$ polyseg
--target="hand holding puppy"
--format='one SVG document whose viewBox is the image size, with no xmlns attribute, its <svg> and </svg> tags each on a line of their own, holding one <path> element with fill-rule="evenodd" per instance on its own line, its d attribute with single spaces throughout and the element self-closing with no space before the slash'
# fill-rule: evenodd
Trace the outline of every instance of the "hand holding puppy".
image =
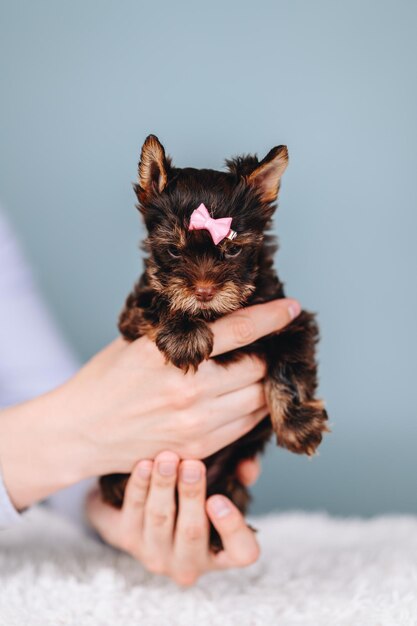
<svg viewBox="0 0 417 626">
<path fill-rule="evenodd" d="M 68 381 L 51 392 L 0 412 L 0 455 L 4 481 L 16 508 L 24 508 L 60 489 L 89 477 L 115 472 L 131 472 L 138 458 L 153 458 L 164 450 L 171 450 L 183 458 L 204 458 L 250 431 L 267 413 L 262 381 L 265 372 L 263 363 L 249 356 L 225 369 L 210 359 L 202 364 L 197 373 L 184 374 L 171 364 L 166 364 L 163 357 L 152 341 L 143 336 L 130 344 L 119 337 L 91 359 Z M 212 323 L 214 342 L 213 355 L 217 355 L 250 343 L 262 336 L 284 328 L 301 309 L 295 300 L 283 299 L 239 310 Z"/>
</svg>

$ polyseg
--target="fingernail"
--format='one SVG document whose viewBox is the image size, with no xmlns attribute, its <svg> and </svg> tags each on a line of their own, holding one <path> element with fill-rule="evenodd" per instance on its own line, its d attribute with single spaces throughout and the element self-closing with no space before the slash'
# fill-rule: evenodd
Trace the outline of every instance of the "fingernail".
<svg viewBox="0 0 417 626">
<path fill-rule="evenodd" d="M 216 517 L 221 518 L 225 517 L 232 511 L 231 507 L 226 498 L 220 496 L 216 496 L 211 499 L 211 506 Z"/>
<path fill-rule="evenodd" d="M 184 482 L 189 483 L 194 483 L 198 482 L 201 478 L 201 466 L 197 463 L 183 463 L 181 470 L 181 477 Z"/>
<path fill-rule="evenodd" d="M 147 478 L 150 476 L 152 469 L 152 462 L 149 460 L 144 460 L 139 463 L 136 470 L 137 475 L 141 477 L 142 478 Z"/>
<path fill-rule="evenodd" d="M 291 319 L 293 319 L 299 315 L 301 311 L 301 305 L 297 302 L 299 301 L 292 301 L 288 306 L 289 316 L 290 314 Z"/>
<path fill-rule="evenodd" d="M 173 476 L 176 470 L 176 464 L 172 461 L 162 461 L 158 463 L 158 471 L 161 476 Z"/>
</svg>

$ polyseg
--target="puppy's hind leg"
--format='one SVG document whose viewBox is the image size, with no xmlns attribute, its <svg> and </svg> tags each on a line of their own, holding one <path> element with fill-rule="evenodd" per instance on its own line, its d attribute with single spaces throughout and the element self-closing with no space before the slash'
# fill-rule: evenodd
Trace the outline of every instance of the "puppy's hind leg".
<svg viewBox="0 0 417 626">
<path fill-rule="evenodd" d="M 323 402 L 315 397 L 317 382 L 317 367 L 315 359 L 315 345 L 318 340 L 318 328 L 313 315 L 303 310 L 300 315 L 282 332 L 268 339 L 267 344 L 267 356 L 268 372 L 266 382 L 266 393 L 272 424 L 277 440 L 277 444 L 295 453 L 313 455 L 321 441 L 324 432 L 328 432 L 327 421 L 328 417 Z"/>
</svg>

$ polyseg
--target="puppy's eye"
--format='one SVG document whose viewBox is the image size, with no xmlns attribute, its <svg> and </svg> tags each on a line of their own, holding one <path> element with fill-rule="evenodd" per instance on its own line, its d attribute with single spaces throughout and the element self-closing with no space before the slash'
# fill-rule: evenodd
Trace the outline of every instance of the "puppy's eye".
<svg viewBox="0 0 417 626">
<path fill-rule="evenodd" d="M 180 258 L 181 254 L 177 247 L 173 245 L 172 245 L 168 247 L 168 252 L 171 257 L 176 259 Z"/>
<path fill-rule="evenodd" d="M 238 256 L 241 252 L 243 248 L 235 244 L 234 244 L 227 247 L 224 253 L 225 258 L 234 258 Z"/>
</svg>

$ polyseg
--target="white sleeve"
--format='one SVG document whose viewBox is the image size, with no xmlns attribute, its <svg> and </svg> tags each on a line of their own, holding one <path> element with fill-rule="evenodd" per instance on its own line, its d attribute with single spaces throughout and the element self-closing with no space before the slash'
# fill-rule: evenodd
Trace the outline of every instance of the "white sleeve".
<svg viewBox="0 0 417 626">
<path fill-rule="evenodd" d="M 16 510 L 11 502 L 4 484 L 0 472 L 0 530 L 4 529 L 10 526 L 19 522 L 21 518 L 21 516 Z"/>
<path fill-rule="evenodd" d="M 53 319 L 38 292 L 35 281 L 10 225 L 0 207 L 0 408 L 16 404 L 37 396 L 50 390 L 61 384 L 77 371 L 79 364 L 77 359 L 63 339 Z M 19 521 L 20 516 L 11 503 L 0 475 L 0 529 Z M 57 508 L 64 510 L 70 502 L 73 509 L 77 508 L 80 515 L 81 502 L 85 489 L 77 487 L 67 490 L 68 496 L 57 496 Z"/>
<path fill-rule="evenodd" d="M 18 403 L 39 395 L 61 384 L 79 368 L 79 364 L 74 354 L 63 340 L 51 316 L 39 294 L 32 274 L 8 222 L 0 210 L 0 408 Z"/>
</svg>

